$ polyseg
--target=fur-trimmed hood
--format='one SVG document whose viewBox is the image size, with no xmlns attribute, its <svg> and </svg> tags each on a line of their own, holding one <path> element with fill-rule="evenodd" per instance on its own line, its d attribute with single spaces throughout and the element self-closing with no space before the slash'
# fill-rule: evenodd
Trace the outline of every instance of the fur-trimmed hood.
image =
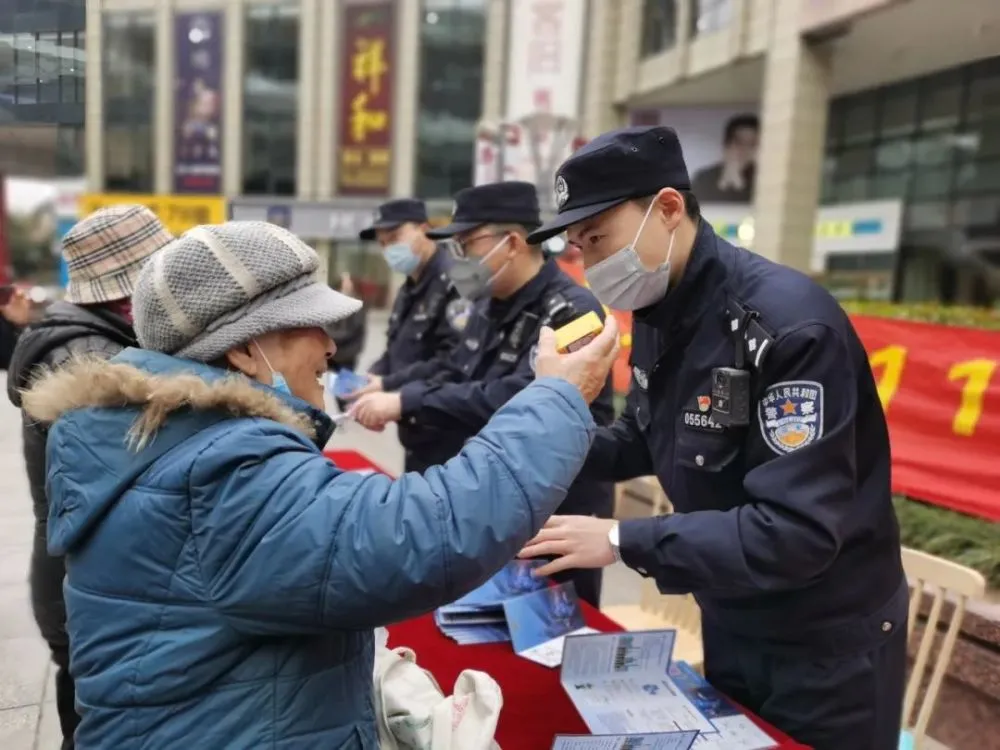
<svg viewBox="0 0 1000 750">
<path fill-rule="evenodd" d="M 302 402 L 289 399 L 240 375 L 234 375 L 197 363 L 139 350 L 127 350 L 111 361 L 88 359 L 79 360 L 57 370 L 43 373 L 22 394 L 23 408 L 28 415 L 42 423 L 53 423 L 66 413 L 85 408 L 103 408 L 114 409 L 134 407 L 140 410 L 127 435 L 128 445 L 137 450 L 146 446 L 170 416 L 182 410 L 198 412 L 223 412 L 235 417 L 257 417 L 269 419 L 301 431 L 314 441 L 328 436 L 328 420 Z"/>
</svg>

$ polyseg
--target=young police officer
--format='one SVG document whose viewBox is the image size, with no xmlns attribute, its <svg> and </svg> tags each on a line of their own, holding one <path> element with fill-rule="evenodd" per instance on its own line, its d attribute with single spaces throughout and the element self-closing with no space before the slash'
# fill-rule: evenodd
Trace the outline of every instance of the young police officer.
<svg viewBox="0 0 1000 750">
<path fill-rule="evenodd" d="M 397 294 L 389 322 L 386 352 L 370 367 L 368 384 L 346 398 L 351 401 L 366 393 L 396 390 L 407 383 L 429 377 L 446 365 L 449 356 L 457 341 L 461 322 L 456 316 L 448 314 L 449 306 L 458 300 L 458 294 L 448 275 L 450 253 L 427 236 L 429 226 L 425 203 L 414 199 L 399 199 L 380 205 L 375 223 L 358 234 L 362 240 L 376 240 L 382 246 L 385 259 L 392 270 L 408 277 Z M 400 440 L 406 450 L 404 467 L 408 471 L 422 471 L 436 463 L 410 434 L 406 425 L 400 427 Z"/>
<path fill-rule="evenodd" d="M 528 237 L 534 243 L 567 229 L 569 242 L 582 249 L 590 289 L 609 307 L 635 311 L 632 362 L 634 375 L 626 414 L 610 428 L 599 430 L 585 473 L 616 481 L 656 473 L 677 512 L 669 516 L 623 521 L 554 516 L 521 556 L 561 555 L 541 571 L 604 566 L 620 559 L 671 595 L 694 592 L 702 609 L 706 675 L 711 683 L 798 740 L 818 749 L 888 750 L 897 746 L 904 684 L 907 592 L 901 564 L 899 533 L 890 498 L 890 454 L 887 428 L 866 354 L 845 313 L 831 296 L 803 275 L 725 242 L 700 218 L 677 137 L 672 128 L 628 128 L 600 136 L 564 162 L 556 177 L 557 218 Z"/>
<path fill-rule="evenodd" d="M 590 292 L 576 284 L 553 261 L 544 259 L 539 245 L 526 243 L 525 236 L 540 225 L 539 205 L 534 185 L 523 182 L 505 182 L 471 188 L 458 193 L 452 224 L 428 233 L 434 238 L 454 238 L 459 257 L 451 267 L 451 276 L 461 295 L 474 303 L 460 342 L 451 356 L 451 368 L 425 380 L 407 383 L 395 394 L 380 393 L 365 395 L 352 410 L 360 423 L 377 430 L 389 421 L 397 421 L 432 464 L 443 463 L 458 454 L 466 440 L 478 433 L 495 411 L 534 379 L 532 354 L 542 325 L 557 328 L 592 310 L 604 318 L 602 307 Z M 609 519 L 613 511 L 613 485 L 609 482 L 583 478 L 574 484 L 559 511 Z M 599 601 L 601 576 L 599 570 L 580 570 L 571 575 L 581 598 L 596 605 Z M 591 407 L 597 423 L 608 425 L 614 417 L 610 382 Z"/>
</svg>

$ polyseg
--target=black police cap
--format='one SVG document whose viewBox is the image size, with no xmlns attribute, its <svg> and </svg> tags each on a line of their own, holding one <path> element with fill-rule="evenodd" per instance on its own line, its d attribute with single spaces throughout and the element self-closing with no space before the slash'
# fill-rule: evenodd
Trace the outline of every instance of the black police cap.
<svg viewBox="0 0 1000 750">
<path fill-rule="evenodd" d="M 373 225 L 359 232 L 359 239 L 370 241 L 376 239 L 376 230 L 382 229 L 391 230 L 405 223 L 413 223 L 422 224 L 428 221 L 427 209 L 422 200 L 406 198 L 389 201 L 380 205 L 376 212 Z"/>
<path fill-rule="evenodd" d="M 561 165 L 555 179 L 555 195 L 558 212 L 556 217 L 528 236 L 528 243 L 537 244 L 560 233 L 571 225 L 589 218 L 632 199 L 653 195 L 666 187 L 690 191 L 690 181 L 677 134 L 672 128 L 660 126 L 625 128 L 602 134 L 582 147 Z"/>
<path fill-rule="evenodd" d="M 509 181 L 486 184 L 461 190 L 456 195 L 451 224 L 433 229 L 426 234 L 433 239 L 448 238 L 486 224 L 519 224 L 532 229 L 541 224 L 539 203 L 536 188 L 532 183 L 517 181 Z"/>
</svg>

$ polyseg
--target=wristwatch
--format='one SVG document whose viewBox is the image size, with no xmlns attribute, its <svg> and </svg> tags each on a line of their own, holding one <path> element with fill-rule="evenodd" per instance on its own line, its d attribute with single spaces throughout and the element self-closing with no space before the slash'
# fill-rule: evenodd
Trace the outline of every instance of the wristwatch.
<svg viewBox="0 0 1000 750">
<path fill-rule="evenodd" d="M 619 524 L 616 522 L 609 530 L 608 535 L 608 539 L 612 552 L 614 558 L 617 563 L 622 561 L 619 538 Z"/>
</svg>

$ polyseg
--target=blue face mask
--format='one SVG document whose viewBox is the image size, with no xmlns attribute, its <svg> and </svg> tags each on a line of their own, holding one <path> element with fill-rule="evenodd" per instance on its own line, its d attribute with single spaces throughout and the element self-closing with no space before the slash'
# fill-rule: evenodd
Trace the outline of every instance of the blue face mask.
<svg viewBox="0 0 1000 750">
<path fill-rule="evenodd" d="M 384 256 L 387 263 L 393 271 L 406 275 L 410 275 L 419 268 L 421 259 L 413 250 L 410 244 L 405 242 L 398 242 L 387 246 L 384 250 Z"/>
<path fill-rule="evenodd" d="M 271 373 L 271 382 L 270 387 L 278 392 L 288 396 L 294 396 L 283 374 L 274 370 L 258 342 L 254 341 L 254 343 Z"/>
</svg>

